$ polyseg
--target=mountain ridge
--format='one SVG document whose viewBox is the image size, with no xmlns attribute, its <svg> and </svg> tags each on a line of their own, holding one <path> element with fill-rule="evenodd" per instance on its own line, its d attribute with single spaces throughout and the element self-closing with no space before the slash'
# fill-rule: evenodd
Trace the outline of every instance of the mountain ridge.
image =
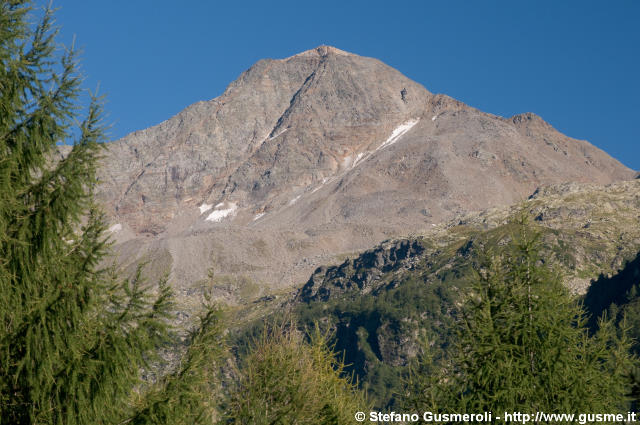
<svg viewBox="0 0 640 425">
<path fill-rule="evenodd" d="M 435 94 L 376 59 L 359 56 L 328 46 L 321 46 L 284 59 L 262 59 L 244 72 L 218 98 L 193 104 L 165 122 L 110 143 L 101 167 L 98 194 L 106 208 L 121 264 L 126 268 L 144 258 L 151 259 L 151 268 L 170 272 L 170 281 L 186 293 L 199 293 L 201 287 L 250 281 L 257 297 L 274 288 L 302 284 L 316 267 L 342 253 L 365 249 L 387 238 L 424 229 L 456 215 L 526 199 L 538 186 L 569 181 L 604 184 L 632 178 L 635 173 L 587 142 L 565 137 L 535 114 L 527 113 L 505 118 L 487 114 L 443 94 Z"/>
</svg>

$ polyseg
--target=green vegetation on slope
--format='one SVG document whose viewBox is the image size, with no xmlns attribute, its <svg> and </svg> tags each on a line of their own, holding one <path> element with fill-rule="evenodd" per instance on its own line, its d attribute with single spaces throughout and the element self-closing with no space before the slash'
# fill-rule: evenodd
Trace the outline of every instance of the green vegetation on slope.
<svg viewBox="0 0 640 425">
<path fill-rule="evenodd" d="M 242 359 L 238 373 L 239 377 L 237 384 L 231 384 L 229 395 L 225 408 L 225 416 L 224 423 L 254 425 L 288 425 L 345 424 L 352 423 L 354 412 L 368 410 L 368 403 L 356 386 L 343 373 L 344 366 L 328 344 L 327 335 L 316 330 L 308 335 L 309 341 L 305 341 L 304 336 L 294 326 L 280 325 L 264 330 L 259 339 L 252 343 L 248 355 Z"/>
<path fill-rule="evenodd" d="M 459 320 L 455 326 L 457 335 L 446 360 L 426 374 L 422 366 L 411 376 L 406 403 L 418 409 L 441 413 L 462 412 L 540 412 L 551 413 L 580 412 L 627 412 L 630 406 L 628 397 L 630 385 L 629 373 L 636 362 L 630 351 L 631 343 L 624 328 L 618 337 L 612 321 L 601 321 L 599 331 L 592 337 L 588 336 L 587 320 L 581 307 L 563 284 L 557 271 L 541 261 L 538 236 L 524 225 L 517 236 L 497 253 L 487 253 L 486 259 L 472 278 L 470 289 L 464 296 Z M 419 362 L 428 365 L 432 363 L 432 347 L 426 346 Z"/>
<path fill-rule="evenodd" d="M 452 326 L 459 316 L 459 307 L 474 272 L 480 265 L 485 251 L 497 252 L 510 241 L 518 228 L 509 222 L 524 212 L 531 217 L 533 227 L 540 235 L 542 260 L 560 270 L 565 285 L 575 292 L 585 291 L 590 279 L 596 279 L 601 274 L 615 277 L 619 268 L 640 251 L 640 229 L 637 219 L 640 214 L 640 183 L 624 182 L 607 188 L 562 186 L 544 191 L 525 203 L 507 209 L 491 211 L 467 217 L 425 236 L 384 244 L 338 266 L 319 269 L 298 294 L 294 307 L 302 323 L 319 322 L 336 333 L 336 349 L 344 352 L 348 370 L 355 372 L 376 406 L 381 407 L 394 405 L 410 364 L 420 350 L 420 341 L 428 336 L 440 358 L 452 343 L 455 333 Z M 614 291 L 622 292 L 596 308 L 592 300 L 604 300 L 593 291 L 601 286 L 611 288 L 609 278 L 606 283 L 594 285 L 587 296 L 585 308 L 594 318 L 592 324 L 612 302 L 620 303 L 629 297 L 630 284 Z M 415 247 L 413 254 L 397 255 L 404 245 Z M 622 306 L 631 323 L 637 315 L 630 308 Z M 637 272 L 629 265 L 628 280 Z"/>
</svg>

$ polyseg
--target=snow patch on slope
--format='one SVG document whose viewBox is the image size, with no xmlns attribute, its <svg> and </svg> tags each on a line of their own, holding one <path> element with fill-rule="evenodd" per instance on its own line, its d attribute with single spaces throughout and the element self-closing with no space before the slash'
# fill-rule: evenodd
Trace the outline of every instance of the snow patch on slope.
<svg viewBox="0 0 640 425">
<path fill-rule="evenodd" d="M 363 152 L 357 155 L 352 165 L 352 168 L 356 167 L 361 160 L 362 160 L 365 155 L 365 153 Z M 368 151 L 367 154 L 369 153 Z"/>
<path fill-rule="evenodd" d="M 389 146 L 395 143 L 416 124 L 419 122 L 419 119 L 412 119 L 400 125 L 394 129 L 392 133 L 389 137 L 378 149 L 381 149 L 387 146 Z"/>
<path fill-rule="evenodd" d="M 199 206 L 200 214 L 204 214 L 204 213 L 212 208 L 213 208 L 213 204 L 209 204 L 203 203 L 203 204 Z"/>
<path fill-rule="evenodd" d="M 327 184 L 332 182 L 335 178 L 336 177 L 329 178 L 325 178 L 327 177 L 323 178 L 320 184 L 313 189 L 312 189 L 310 193 L 314 193 L 323 187 Z"/>
<path fill-rule="evenodd" d="M 267 142 L 268 141 L 272 140 L 278 137 L 284 133 L 289 129 L 287 128 L 285 128 L 285 129 L 279 132 L 275 135 L 271 137 L 267 138 Z"/>
<path fill-rule="evenodd" d="M 297 196 L 288 202 L 289 207 L 290 206 L 294 204 L 298 201 L 301 196 L 302 195 L 299 195 Z"/>
<path fill-rule="evenodd" d="M 219 222 L 223 219 L 228 217 L 234 215 L 237 209 L 237 205 L 234 203 L 229 203 L 229 208 L 221 209 L 217 209 L 224 205 L 224 203 L 219 203 L 221 204 L 216 205 L 216 210 L 210 213 L 208 217 L 204 220 L 214 222 Z"/>
<path fill-rule="evenodd" d="M 108 228 L 108 231 L 112 233 L 116 233 L 122 230 L 122 225 L 119 223 L 115 223 L 117 224 L 114 224 Z"/>
</svg>

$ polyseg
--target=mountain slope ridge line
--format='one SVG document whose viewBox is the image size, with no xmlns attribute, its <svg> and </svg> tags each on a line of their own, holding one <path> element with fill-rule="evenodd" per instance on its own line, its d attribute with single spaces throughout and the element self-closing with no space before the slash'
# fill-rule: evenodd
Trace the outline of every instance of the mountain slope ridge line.
<svg viewBox="0 0 640 425">
<path fill-rule="evenodd" d="M 169 272 L 171 281 L 189 306 L 206 289 L 250 284 L 253 297 L 304 283 L 317 266 L 333 262 L 341 254 L 367 249 L 389 238 L 430 229 L 433 225 L 473 211 L 512 204 L 528 197 L 538 187 L 566 182 L 605 184 L 634 178 L 635 173 L 587 142 L 566 137 L 534 114 L 527 113 L 505 118 L 483 112 L 443 94 L 435 94 L 378 60 L 344 52 L 326 45 L 280 60 L 262 59 L 245 71 L 217 98 L 189 106 L 169 120 L 111 143 L 101 165 L 98 192 L 110 223 L 119 223 L 123 228 L 114 235 L 116 255 L 125 269 L 145 257 L 153 270 Z M 199 207 L 223 203 L 237 207 L 219 221 L 208 220 Z M 235 296 L 220 288 L 220 296 L 230 303 Z M 139 163 L 146 164 L 140 176 Z"/>
</svg>

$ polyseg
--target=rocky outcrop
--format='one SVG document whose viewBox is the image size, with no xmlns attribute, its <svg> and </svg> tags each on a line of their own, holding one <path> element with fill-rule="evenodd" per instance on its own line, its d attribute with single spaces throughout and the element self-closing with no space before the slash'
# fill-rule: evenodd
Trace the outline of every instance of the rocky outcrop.
<svg viewBox="0 0 640 425">
<path fill-rule="evenodd" d="M 319 267 L 301 289 L 296 298 L 299 302 L 324 301 L 352 290 L 356 290 L 363 294 L 369 293 L 377 288 L 374 284 L 383 274 L 401 269 L 410 270 L 414 259 L 420 258 L 425 248 L 416 240 L 401 240 L 383 244 L 371 250 L 366 251 L 354 259 L 348 259 L 338 266 L 324 267 Z"/>
</svg>

